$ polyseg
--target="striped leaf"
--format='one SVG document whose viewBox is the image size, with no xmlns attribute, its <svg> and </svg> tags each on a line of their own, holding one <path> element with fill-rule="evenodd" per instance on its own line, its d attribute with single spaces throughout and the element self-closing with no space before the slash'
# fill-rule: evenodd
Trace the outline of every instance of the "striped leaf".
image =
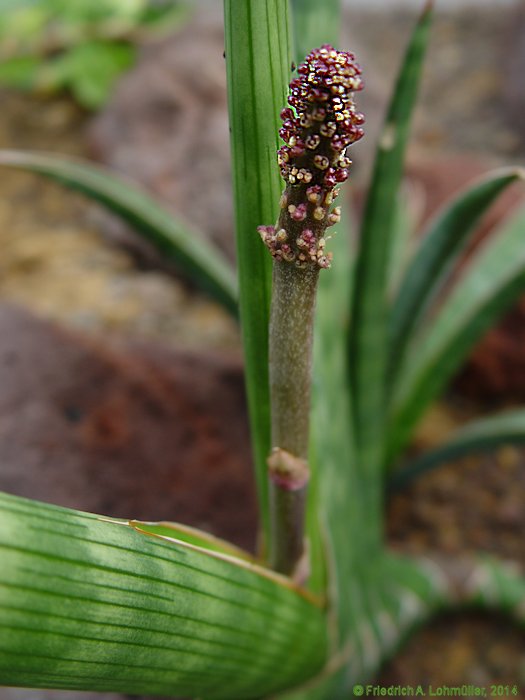
<svg viewBox="0 0 525 700">
<path fill-rule="evenodd" d="M 370 186 L 364 212 L 354 283 L 352 321 L 349 342 L 350 379 L 354 396 L 354 425 L 359 447 L 359 460 L 369 472 L 378 471 L 382 460 L 382 435 L 384 428 L 385 388 L 387 353 L 387 311 L 388 259 L 392 244 L 392 226 L 412 113 L 416 98 L 428 36 L 431 17 L 431 2 L 426 7 L 414 30 L 401 68 L 388 111 L 385 125 L 380 139 Z M 370 504 L 370 518 L 381 519 L 381 503 Z"/>
<path fill-rule="evenodd" d="M 505 412 L 499 415 L 483 418 L 468 424 L 459 430 L 444 444 L 421 455 L 393 473 L 389 481 L 390 489 L 395 490 L 402 488 L 415 478 L 441 465 L 474 453 L 486 452 L 508 444 L 525 444 L 525 409 L 519 409 Z"/>
<path fill-rule="evenodd" d="M 245 361 L 246 381 L 260 508 L 265 534 L 269 533 L 268 526 L 266 459 L 270 450 L 270 415 L 268 369 L 268 329 L 271 287 L 271 259 L 257 232 L 257 226 L 274 224 L 277 217 L 282 184 L 276 160 L 280 111 L 285 106 L 291 59 L 288 23 L 288 0 L 247 0 L 240 2 L 225 0 L 225 32 L 235 217 L 240 297 L 240 311 Z"/>
<path fill-rule="evenodd" d="M 157 201 L 134 184 L 108 171 L 88 163 L 60 156 L 34 152 L 0 151 L 0 165 L 9 166 L 43 175 L 84 194 L 102 204 L 129 224 L 169 259 L 177 264 L 182 274 L 208 293 L 227 308 L 232 314 L 237 314 L 237 296 L 235 275 L 232 267 L 219 250 L 190 227 L 180 222 Z"/>
<path fill-rule="evenodd" d="M 391 375 L 395 378 L 396 367 L 402 359 L 405 350 L 419 321 L 444 287 L 477 223 L 501 192 L 517 180 L 525 178 L 524 171 L 513 169 L 506 169 L 489 174 L 478 183 L 468 188 L 443 209 L 437 216 L 426 233 L 403 278 L 401 286 L 391 310 L 390 321 L 390 347 Z"/>
<path fill-rule="evenodd" d="M 459 368 L 473 346 L 510 305 L 525 291 L 525 209 L 521 209 L 503 229 L 489 240 L 471 259 L 468 267 L 453 288 L 435 317 L 431 318 L 411 344 L 407 352 L 406 359 L 398 374 L 388 435 L 389 447 L 387 463 L 392 463 L 406 443 L 416 423 L 431 401 L 437 397 L 448 381 Z"/>
<path fill-rule="evenodd" d="M 0 684 L 140 694 L 155 694 L 228 699 L 254 698 L 289 687 L 313 675 L 323 663 L 326 651 L 324 612 L 313 601 L 284 578 L 239 559 L 178 540 L 143 534 L 129 524 L 0 494 Z"/>
</svg>

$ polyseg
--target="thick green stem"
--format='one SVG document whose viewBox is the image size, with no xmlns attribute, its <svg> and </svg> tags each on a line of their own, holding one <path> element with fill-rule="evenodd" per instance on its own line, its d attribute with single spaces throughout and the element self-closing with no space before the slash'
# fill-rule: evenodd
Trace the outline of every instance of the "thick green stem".
<svg viewBox="0 0 525 700">
<path fill-rule="evenodd" d="M 275 261 L 273 271 L 273 293 L 271 307 L 270 334 L 270 384 L 272 411 L 272 445 L 285 450 L 305 460 L 308 453 L 309 423 L 314 308 L 319 269 L 313 266 L 300 268 L 291 263 Z"/>
<path fill-rule="evenodd" d="M 271 514 L 271 533 L 269 545 L 269 559 L 271 567 L 285 574 L 292 574 L 304 551 L 304 517 L 308 478 L 308 468 L 306 462 L 308 451 L 314 309 L 319 267 L 311 265 L 302 267 L 283 261 L 274 261 L 273 290 L 270 327 L 270 389 L 272 413 L 272 443 L 274 450 L 268 461 Z"/>
</svg>

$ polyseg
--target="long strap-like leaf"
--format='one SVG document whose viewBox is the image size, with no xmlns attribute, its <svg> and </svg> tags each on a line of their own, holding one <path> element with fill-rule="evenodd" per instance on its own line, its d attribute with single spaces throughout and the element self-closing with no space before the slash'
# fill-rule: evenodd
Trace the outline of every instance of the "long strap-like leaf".
<svg viewBox="0 0 525 700">
<path fill-rule="evenodd" d="M 240 2 L 225 0 L 225 32 L 234 195 L 241 322 L 244 348 L 246 380 L 261 515 L 265 532 L 269 534 L 268 525 L 266 460 L 270 450 L 270 415 L 268 369 L 268 331 L 271 285 L 271 259 L 257 232 L 257 226 L 276 223 L 282 185 L 276 160 L 278 146 L 279 114 L 285 104 L 291 61 L 288 21 L 288 0 L 244 0 Z"/>
<path fill-rule="evenodd" d="M 525 289 L 525 212 L 523 208 L 500 232 L 487 242 L 471 260 L 467 268 L 434 318 L 430 319 L 408 350 L 405 361 L 398 374 L 397 389 L 393 401 L 391 420 L 389 430 L 389 444 L 388 463 L 392 462 L 406 443 L 415 424 L 429 404 L 440 392 L 480 337 Z"/>
<path fill-rule="evenodd" d="M 470 454 L 489 451 L 506 444 L 525 444 L 525 409 L 518 409 L 474 421 L 459 430 L 444 444 L 421 455 L 393 473 L 389 481 L 390 489 L 397 489 L 402 488 L 408 483 L 419 476 L 443 464 L 460 458 Z"/>
<path fill-rule="evenodd" d="M 354 279 L 352 322 L 349 337 L 350 380 L 354 398 L 354 426 L 359 452 L 359 466 L 374 479 L 382 462 L 382 435 L 384 431 L 387 348 L 387 289 L 388 281 L 387 264 L 391 243 L 391 228 L 402 170 L 411 117 L 416 97 L 427 42 L 431 16 L 431 4 L 428 3 L 413 33 L 394 91 L 379 145 L 363 218 L 359 250 Z M 381 541 L 380 523 L 382 517 L 381 488 L 377 478 L 377 487 L 367 508 L 370 521 L 378 523 L 377 546 Z"/>
<path fill-rule="evenodd" d="M 285 579 L 243 561 L 182 542 L 143 534 L 125 524 L 0 493 L 0 684 L 98 691 L 233 699 L 257 698 L 309 678 L 322 664 L 326 653 L 324 613 Z"/>
<path fill-rule="evenodd" d="M 394 380 L 397 366 L 402 359 L 405 349 L 409 345 L 413 330 L 422 316 L 446 282 L 475 225 L 501 192 L 518 179 L 524 179 L 523 170 L 505 169 L 488 176 L 478 183 L 468 188 L 440 212 L 423 237 L 422 243 L 414 256 L 404 277 L 398 294 L 391 309 L 389 349 L 390 353 L 390 373 Z"/>
<path fill-rule="evenodd" d="M 109 171 L 88 163 L 60 156 L 34 152 L 0 151 L 0 165 L 9 166 L 37 173 L 53 179 L 70 188 L 79 191 L 102 204 L 128 223 L 165 255 L 176 263 L 182 273 L 220 302 L 233 314 L 237 314 L 237 294 L 234 270 L 219 250 L 187 225 L 180 222 L 157 201 L 137 186 Z"/>
</svg>

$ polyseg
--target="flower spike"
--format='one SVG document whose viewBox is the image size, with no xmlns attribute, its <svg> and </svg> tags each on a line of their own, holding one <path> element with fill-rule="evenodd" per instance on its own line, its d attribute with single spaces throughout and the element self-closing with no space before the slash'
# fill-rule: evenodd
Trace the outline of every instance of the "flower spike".
<svg viewBox="0 0 525 700">
<path fill-rule="evenodd" d="M 279 133 L 285 143 L 278 151 L 278 165 L 287 184 L 281 200 L 281 212 L 277 226 L 262 226 L 258 228 L 261 237 L 275 259 L 291 262 L 300 267 L 330 267 L 331 254 L 324 251 L 325 229 L 339 221 L 340 208 L 329 209 L 337 194 L 336 186 L 346 180 L 351 162 L 345 155 L 348 146 L 363 137 L 364 116 L 355 109 L 353 93 L 362 89 L 361 70 L 351 53 L 337 51 L 328 44 L 312 51 L 298 68 L 298 76 L 290 84 L 289 106 L 281 111 L 282 126 Z"/>
</svg>

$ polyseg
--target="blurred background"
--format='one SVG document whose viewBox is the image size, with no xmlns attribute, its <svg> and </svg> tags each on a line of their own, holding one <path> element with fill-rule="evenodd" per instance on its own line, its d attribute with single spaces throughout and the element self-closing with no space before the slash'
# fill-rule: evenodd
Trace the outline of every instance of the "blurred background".
<svg viewBox="0 0 525 700">
<path fill-rule="evenodd" d="M 0 169 L 0 488 L 22 495 L 117 516 L 185 521 L 252 547 L 255 522 L 238 332 L 234 321 L 216 305 L 183 282 L 175 271 L 110 215 L 85 200 L 39 178 Z M 221 4 L 214 0 L 0 0 L 0 148 L 45 150 L 96 160 L 139 182 L 234 257 Z M 511 0 L 437 0 L 432 38 L 410 146 L 405 188 L 411 219 L 419 226 L 454 192 L 492 167 L 525 162 L 525 4 Z M 486 550 L 525 564 L 525 459 L 519 450 L 508 447 L 489 457 L 466 459 L 429 475 L 390 501 L 388 527 L 392 545 L 409 552 Z M 521 684 L 525 699 L 525 661 L 522 638 L 505 621 L 467 617 L 440 620 L 423 632 L 384 670 L 381 684 Z M 354 147 L 352 193 L 358 217 L 382 116 L 420 0 L 345 0 L 342 47 L 354 51 L 363 67 L 367 89 L 357 99 L 367 118 L 366 138 Z M 477 347 L 446 398 L 434 406 L 419 430 L 416 449 L 432 446 L 469 418 L 525 401 L 525 298 Z M 525 198 L 517 186 L 502 197 L 479 226 L 479 242 Z M 72 700 L 85 694 L 0 689 L 0 700 Z"/>
</svg>

